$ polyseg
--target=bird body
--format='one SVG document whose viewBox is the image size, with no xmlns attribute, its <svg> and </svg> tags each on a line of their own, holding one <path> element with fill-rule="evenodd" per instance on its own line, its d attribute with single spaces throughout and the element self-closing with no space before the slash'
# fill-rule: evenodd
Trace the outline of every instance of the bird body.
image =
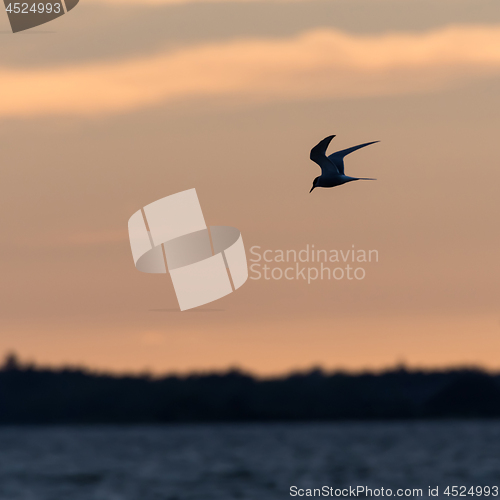
<svg viewBox="0 0 500 500">
<path fill-rule="evenodd" d="M 375 141 L 363 144 L 339 151 L 327 156 L 326 151 L 331 141 L 336 135 L 332 135 L 327 137 L 321 141 L 311 150 L 310 159 L 316 163 L 321 167 L 322 172 L 321 176 L 315 178 L 310 192 L 317 187 L 322 187 L 327 188 L 339 186 L 346 183 L 357 180 L 376 180 L 369 178 L 358 178 L 345 175 L 344 170 L 344 157 L 352 152 L 364 147 L 380 141 Z"/>
<path fill-rule="evenodd" d="M 358 178 L 356 178 L 340 174 L 341 175 L 334 175 L 324 174 L 319 177 L 316 177 L 317 181 L 314 187 L 322 187 L 326 188 L 335 187 L 346 183 L 351 181 L 358 180 Z"/>
</svg>

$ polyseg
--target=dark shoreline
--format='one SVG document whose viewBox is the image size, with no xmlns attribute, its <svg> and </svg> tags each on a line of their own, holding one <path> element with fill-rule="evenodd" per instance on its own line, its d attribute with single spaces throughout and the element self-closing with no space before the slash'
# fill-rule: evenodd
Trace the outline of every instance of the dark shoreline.
<svg viewBox="0 0 500 500">
<path fill-rule="evenodd" d="M 365 421 L 491 418 L 500 418 L 500 376 L 475 369 L 457 369 L 446 371 L 410 371 L 402 368 L 375 374 L 371 373 L 355 374 L 337 373 L 329 374 L 316 370 L 306 373 L 292 374 L 287 377 L 261 380 L 237 371 L 227 373 L 154 378 L 147 376 L 120 376 L 97 374 L 78 369 L 46 369 L 20 365 L 11 360 L 0 369 L 0 425 L 37 424 L 111 424 L 214 423 Z"/>
</svg>

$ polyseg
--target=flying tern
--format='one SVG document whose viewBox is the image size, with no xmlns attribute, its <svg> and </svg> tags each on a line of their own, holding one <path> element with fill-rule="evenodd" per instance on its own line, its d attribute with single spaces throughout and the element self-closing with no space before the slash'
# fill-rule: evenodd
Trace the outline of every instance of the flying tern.
<svg viewBox="0 0 500 500">
<path fill-rule="evenodd" d="M 322 140 L 311 150 L 310 159 L 319 165 L 322 171 L 321 176 L 315 178 L 310 193 L 317 187 L 322 187 L 326 188 L 338 186 L 352 181 L 361 180 L 377 180 L 370 178 L 361 178 L 351 177 L 344 174 L 344 157 L 349 154 L 359 149 L 380 141 L 369 142 L 336 152 L 328 156 L 326 155 L 326 151 L 331 141 L 336 135 L 331 135 Z"/>
</svg>

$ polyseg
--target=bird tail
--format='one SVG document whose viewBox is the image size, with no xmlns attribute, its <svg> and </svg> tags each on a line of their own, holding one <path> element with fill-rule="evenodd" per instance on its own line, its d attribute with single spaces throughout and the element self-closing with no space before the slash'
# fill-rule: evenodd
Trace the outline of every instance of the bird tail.
<svg viewBox="0 0 500 500">
<path fill-rule="evenodd" d="M 357 178 L 357 180 L 376 180 L 378 179 L 370 178 Z"/>
</svg>

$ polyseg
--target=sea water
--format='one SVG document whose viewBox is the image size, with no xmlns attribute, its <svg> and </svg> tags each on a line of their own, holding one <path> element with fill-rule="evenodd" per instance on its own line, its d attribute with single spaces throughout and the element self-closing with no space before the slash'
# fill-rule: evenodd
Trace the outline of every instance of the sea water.
<svg viewBox="0 0 500 500">
<path fill-rule="evenodd" d="M 230 424 L 129 426 L 0 427 L 0 500 L 230 500 L 234 499 L 269 500 L 297 498 L 290 495 L 292 485 L 306 493 L 324 487 L 339 489 L 362 486 L 374 489 L 391 489 L 395 498 L 397 489 L 422 489 L 423 497 L 428 497 L 429 488 L 439 487 L 439 498 L 453 498 L 443 494 L 447 486 L 500 486 L 500 421 L 447 421 L 263 424 Z"/>
</svg>

